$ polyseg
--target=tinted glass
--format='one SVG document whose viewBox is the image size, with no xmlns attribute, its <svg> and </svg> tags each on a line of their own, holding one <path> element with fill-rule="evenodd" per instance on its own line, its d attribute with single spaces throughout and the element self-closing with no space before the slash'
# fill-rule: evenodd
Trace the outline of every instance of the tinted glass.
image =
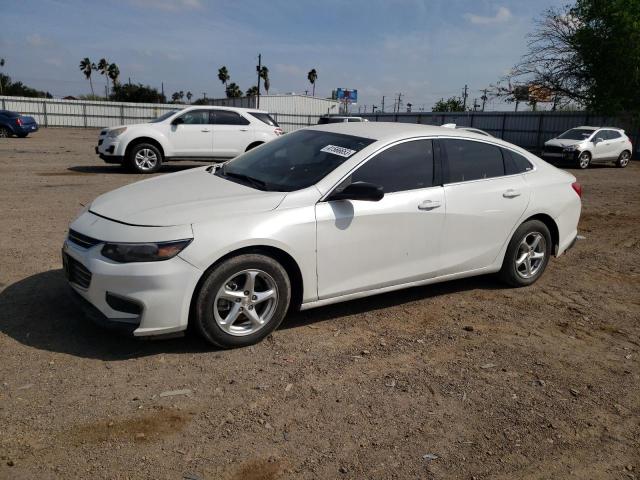
<svg viewBox="0 0 640 480">
<path fill-rule="evenodd" d="M 232 111 L 222 110 L 214 110 L 215 125 L 248 125 L 250 122 L 246 119 L 237 113 Z"/>
<path fill-rule="evenodd" d="M 621 137 L 621 136 L 620 132 L 612 130 L 608 130 L 606 131 L 607 135 L 607 138 L 610 139 L 616 139 Z"/>
<path fill-rule="evenodd" d="M 532 164 L 523 156 L 510 150 L 502 149 L 501 148 L 503 156 L 505 165 L 505 173 L 508 175 L 516 174 L 525 172 L 533 169 Z"/>
<path fill-rule="evenodd" d="M 153 120 L 150 121 L 150 123 L 157 123 L 162 121 L 170 117 L 178 112 L 180 110 L 172 110 L 167 112 Z"/>
<path fill-rule="evenodd" d="M 337 123 L 341 123 L 346 121 L 346 119 L 342 117 L 321 117 L 318 122 L 319 125 L 324 124 Z"/>
<path fill-rule="evenodd" d="M 266 113 L 253 112 L 249 112 L 249 114 L 257 119 L 270 126 L 277 127 L 279 127 L 278 123 L 268 114 Z"/>
<path fill-rule="evenodd" d="M 382 186 L 385 193 L 389 193 L 431 187 L 433 183 L 433 149 L 431 140 L 416 140 L 402 143 L 387 149 L 368 161 L 354 172 L 351 178 L 351 182 L 363 181 Z"/>
<path fill-rule="evenodd" d="M 591 136 L 595 130 L 591 129 L 584 129 L 576 128 L 565 132 L 556 138 L 558 139 L 581 140 L 585 140 Z"/>
<path fill-rule="evenodd" d="M 363 121 L 359 118 L 350 118 L 346 121 L 351 122 L 360 122 Z"/>
<path fill-rule="evenodd" d="M 320 131 L 301 130 L 280 137 L 263 145 L 259 148 L 251 150 L 228 162 L 216 174 L 257 188 L 279 191 L 292 191 L 302 189 L 315 184 L 353 155 L 375 141 L 371 139 Z"/>
<path fill-rule="evenodd" d="M 496 177 L 504 175 L 504 165 L 501 152 L 498 147 L 484 143 L 466 140 L 445 139 L 442 142 L 445 148 L 448 161 L 448 183 L 466 181 Z"/>
<path fill-rule="evenodd" d="M 196 110 L 187 112 L 180 117 L 183 121 L 184 124 L 191 125 L 209 124 L 209 112 L 206 110 Z"/>
</svg>

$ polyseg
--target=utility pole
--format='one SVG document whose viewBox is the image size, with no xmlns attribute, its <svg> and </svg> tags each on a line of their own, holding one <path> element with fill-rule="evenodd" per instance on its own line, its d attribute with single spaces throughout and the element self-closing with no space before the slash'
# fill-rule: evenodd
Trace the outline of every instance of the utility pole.
<svg viewBox="0 0 640 480">
<path fill-rule="evenodd" d="M 394 110 L 395 113 L 399 113 L 402 103 L 402 93 L 398 93 L 396 108 Z"/>
<path fill-rule="evenodd" d="M 261 76 L 260 78 L 261 68 L 261 54 L 259 54 L 258 57 L 258 63 L 257 68 L 256 66 L 258 76 L 257 91 L 257 104 L 256 108 L 260 109 L 260 84 Z"/>
<path fill-rule="evenodd" d="M 378 107 L 376 105 L 372 105 L 372 113 L 376 113 L 375 112 Z"/>
<path fill-rule="evenodd" d="M 482 110 L 484 113 L 485 109 L 485 104 L 488 98 L 487 95 L 487 89 L 486 87 L 483 91 L 482 89 L 483 94 L 481 98 L 482 100 Z"/>
<path fill-rule="evenodd" d="M 465 84 L 464 90 L 463 93 L 463 111 L 466 111 L 467 100 L 468 96 L 468 85 Z"/>
<path fill-rule="evenodd" d="M 206 92 L 203 92 L 203 98 L 206 102 Z"/>
<path fill-rule="evenodd" d="M 162 81 L 161 84 L 161 96 L 164 97 L 164 85 Z"/>
<path fill-rule="evenodd" d="M 381 109 L 382 113 L 384 113 L 385 103 L 385 96 L 382 96 Z"/>
<path fill-rule="evenodd" d="M 477 98 L 474 98 L 473 105 L 473 110 L 475 113 L 480 106 L 477 101 Z"/>
</svg>

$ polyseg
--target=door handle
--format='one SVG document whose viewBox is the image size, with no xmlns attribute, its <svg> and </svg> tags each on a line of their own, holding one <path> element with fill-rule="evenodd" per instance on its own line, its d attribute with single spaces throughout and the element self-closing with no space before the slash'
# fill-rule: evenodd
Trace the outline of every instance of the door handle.
<svg viewBox="0 0 640 480">
<path fill-rule="evenodd" d="M 442 202 L 438 201 L 430 200 L 425 200 L 418 205 L 418 209 L 421 210 L 429 211 L 440 207 Z"/>
<path fill-rule="evenodd" d="M 503 197 L 506 198 L 515 198 L 521 195 L 522 194 L 518 191 L 513 189 L 509 189 L 503 193 Z"/>
<path fill-rule="evenodd" d="M 240 129 L 241 132 L 245 132 L 249 130 L 247 129 Z"/>
<path fill-rule="evenodd" d="M 202 129 L 201 132 L 209 132 L 212 130 L 208 129 Z"/>
</svg>

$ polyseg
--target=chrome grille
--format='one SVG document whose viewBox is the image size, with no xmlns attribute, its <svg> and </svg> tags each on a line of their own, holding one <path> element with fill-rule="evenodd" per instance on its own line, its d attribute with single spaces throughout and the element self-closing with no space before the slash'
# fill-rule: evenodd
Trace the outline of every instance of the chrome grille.
<svg viewBox="0 0 640 480">
<path fill-rule="evenodd" d="M 73 243 L 83 248 L 90 248 L 102 242 L 101 241 L 85 235 L 79 233 L 71 229 L 70 228 L 68 235 L 68 240 Z"/>
</svg>

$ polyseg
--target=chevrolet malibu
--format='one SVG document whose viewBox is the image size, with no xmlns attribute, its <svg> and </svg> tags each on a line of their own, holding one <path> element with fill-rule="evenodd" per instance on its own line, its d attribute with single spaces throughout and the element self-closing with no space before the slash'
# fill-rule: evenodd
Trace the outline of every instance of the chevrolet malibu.
<svg viewBox="0 0 640 480">
<path fill-rule="evenodd" d="M 561 255 L 575 243 L 581 206 L 581 188 L 573 177 L 510 143 L 469 132 L 429 126 L 370 122 L 322 125 L 294 132 L 252 150 L 224 164 L 193 169 L 134 183 L 98 197 L 73 221 L 63 247 L 63 265 L 70 284 L 93 320 L 140 336 L 176 334 L 191 325 L 209 342 L 224 349 L 257 343 L 280 325 L 288 310 L 311 308 L 418 285 L 495 272 L 511 287 L 529 286 L 541 277 L 551 257 Z"/>
</svg>

